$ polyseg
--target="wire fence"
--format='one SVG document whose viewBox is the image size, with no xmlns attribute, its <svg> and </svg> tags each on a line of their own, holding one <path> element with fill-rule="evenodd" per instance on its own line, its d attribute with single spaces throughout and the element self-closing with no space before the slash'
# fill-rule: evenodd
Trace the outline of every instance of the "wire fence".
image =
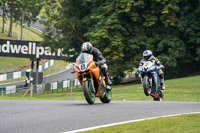
<svg viewBox="0 0 200 133">
<path fill-rule="evenodd" d="M 47 82 L 49 83 L 34 85 L 33 88 L 33 95 L 31 96 L 38 96 L 48 94 L 59 93 L 63 93 L 67 92 L 72 93 L 72 91 L 76 91 L 81 88 L 80 87 L 79 81 L 76 79 L 70 79 L 72 80 L 67 80 L 52 82 Z M 30 88 L 31 87 L 30 84 L 26 87 L 23 85 L 17 85 L 2 87 L 0 89 L 0 96 L 3 97 L 3 96 L 10 97 L 23 97 L 23 96 Z M 29 97 L 30 91 L 27 96 Z"/>
<path fill-rule="evenodd" d="M 59 67 L 50 67 L 46 69 L 43 69 L 43 73 L 42 73 L 41 77 L 38 78 L 38 83 L 37 87 L 35 84 L 33 87 L 33 96 L 37 96 L 46 94 L 57 93 L 61 93 L 71 91 L 72 88 L 73 90 L 77 89 L 80 84 L 78 80 L 76 79 L 76 75 L 67 75 L 72 73 L 69 66 L 61 66 Z M 26 73 L 24 73 L 23 76 L 17 79 L 10 79 L 3 81 L 0 82 L 0 95 L 2 96 L 21 97 L 30 87 L 30 77 L 26 77 Z M 20 82 L 21 85 L 8 85 L 14 82 Z M 61 75 L 55 75 L 58 74 L 61 73 Z"/>
</svg>

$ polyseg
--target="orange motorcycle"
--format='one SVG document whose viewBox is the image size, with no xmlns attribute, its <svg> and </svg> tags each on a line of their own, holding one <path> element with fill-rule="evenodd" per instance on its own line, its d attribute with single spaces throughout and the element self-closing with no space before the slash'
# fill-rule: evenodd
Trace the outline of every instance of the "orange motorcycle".
<svg viewBox="0 0 200 133">
<path fill-rule="evenodd" d="M 85 53 L 81 53 L 76 60 L 76 64 L 74 64 L 74 72 L 75 72 L 80 83 L 82 87 L 84 95 L 86 100 L 89 104 L 93 104 L 95 101 L 95 97 L 99 97 L 102 103 L 109 103 L 111 100 L 112 96 L 111 89 L 107 89 L 107 86 L 105 82 L 105 77 L 102 73 L 100 69 L 96 65 L 94 61 L 93 60 L 93 55 Z"/>
</svg>

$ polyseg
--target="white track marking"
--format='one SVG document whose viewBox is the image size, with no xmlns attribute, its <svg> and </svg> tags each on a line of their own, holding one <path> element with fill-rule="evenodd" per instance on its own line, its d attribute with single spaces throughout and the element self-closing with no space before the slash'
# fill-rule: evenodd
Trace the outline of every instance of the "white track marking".
<svg viewBox="0 0 200 133">
<path fill-rule="evenodd" d="M 61 132 L 64 133 L 77 133 L 78 132 L 91 130 L 96 129 L 103 127 L 107 127 L 112 126 L 124 124 L 134 122 L 142 121 L 146 120 L 159 118 L 166 117 L 176 116 L 190 114 L 200 114 L 200 112 L 191 112 L 193 113 L 189 113 L 177 114 L 167 115 L 163 116 L 153 117 L 142 119 L 132 120 L 128 121 L 120 122 L 109 124 L 103 125 L 92 127 L 81 129 L 71 131 L 65 132 Z"/>
</svg>

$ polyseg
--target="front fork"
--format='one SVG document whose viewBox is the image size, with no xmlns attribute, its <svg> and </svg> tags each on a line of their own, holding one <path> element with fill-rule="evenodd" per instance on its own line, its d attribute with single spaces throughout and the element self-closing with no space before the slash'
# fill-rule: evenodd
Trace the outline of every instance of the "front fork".
<svg viewBox="0 0 200 133">
<path fill-rule="evenodd" d="M 96 93 L 94 85 L 93 75 L 94 74 L 90 73 L 90 78 L 84 76 L 84 74 L 80 75 L 82 76 L 82 81 L 84 81 L 88 80 L 89 84 L 88 84 L 90 89 L 92 93 Z"/>
<path fill-rule="evenodd" d="M 93 93 L 96 93 L 94 85 L 93 74 L 91 72 L 90 75 L 91 79 L 89 79 L 90 81 L 90 85 L 91 87 L 90 88 Z"/>
<path fill-rule="evenodd" d="M 95 90 L 93 79 L 88 79 L 91 92 L 93 93 L 97 92 Z"/>
<path fill-rule="evenodd" d="M 160 86 L 160 83 L 159 76 L 155 71 L 153 75 L 154 79 L 156 88 L 155 94 L 157 94 L 158 93 L 160 89 L 159 90 Z"/>
<path fill-rule="evenodd" d="M 162 91 L 158 88 L 160 87 L 160 82 L 158 74 L 155 72 L 153 74 L 154 82 L 155 86 L 154 84 L 152 90 L 151 95 L 155 98 L 157 98 L 159 94 L 159 91 Z"/>
</svg>

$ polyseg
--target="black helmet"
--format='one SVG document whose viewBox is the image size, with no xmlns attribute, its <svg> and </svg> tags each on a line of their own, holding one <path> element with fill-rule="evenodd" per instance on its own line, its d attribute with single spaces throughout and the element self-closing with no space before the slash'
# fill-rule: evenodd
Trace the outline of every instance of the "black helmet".
<svg viewBox="0 0 200 133">
<path fill-rule="evenodd" d="M 145 60 L 149 60 L 152 55 L 152 52 L 150 50 L 146 50 L 143 52 L 143 56 Z"/>
<path fill-rule="evenodd" d="M 92 48 L 92 44 L 89 42 L 84 42 L 81 47 L 81 51 L 87 53 L 91 53 Z"/>
</svg>

